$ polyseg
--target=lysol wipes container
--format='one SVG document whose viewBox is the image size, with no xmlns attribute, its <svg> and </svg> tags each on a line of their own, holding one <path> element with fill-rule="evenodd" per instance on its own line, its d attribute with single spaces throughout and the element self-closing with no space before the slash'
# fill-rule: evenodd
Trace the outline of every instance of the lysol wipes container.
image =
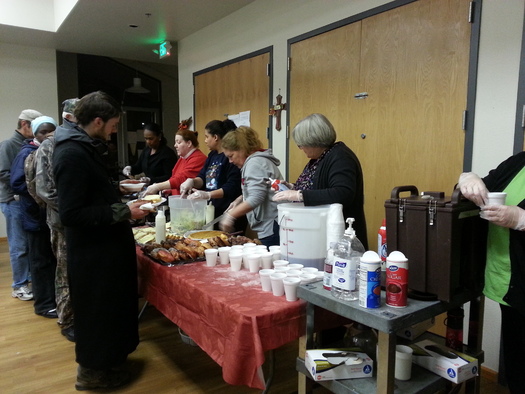
<svg viewBox="0 0 525 394">
<path fill-rule="evenodd" d="M 359 287 L 359 306 L 366 308 L 379 308 L 380 306 L 381 287 L 380 283 L 381 275 L 381 258 L 375 251 L 366 251 L 360 259 L 359 272 L 359 278 L 360 282 Z"/>
<path fill-rule="evenodd" d="M 394 307 L 407 307 L 408 280 L 408 260 L 402 252 L 394 251 L 388 255 L 386 262 L 386 305 Z"/>
<path fill-rule="evenodd" d="M 274 191 L 282 191 L 289 190 L 289 189 L 281 180 L 277 179 L 269 178 L 270 186 Z"/>
</svg>

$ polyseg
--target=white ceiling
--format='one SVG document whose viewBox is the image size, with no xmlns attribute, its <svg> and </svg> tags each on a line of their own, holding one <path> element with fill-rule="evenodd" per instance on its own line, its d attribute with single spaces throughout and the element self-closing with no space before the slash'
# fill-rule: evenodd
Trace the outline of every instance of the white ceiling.
<svg viewBox="0 0 525 394">
<path fill-rule="evenodd" d="M 153 52 L 164 39 L 170 41 L 175 50 L 176 42 L 238 10 L 256 0 L 79 0 L 56 32 L 14 26 L 17 22 L 0 24 L 0 41 L 11 44 L 53 48 L 61 51 L 97 55 L 118 58 L 172 64 L 176 64 L 176 56 L 161 59 Z M 6 5 L 18 4 L 17 7 L 31 6 L 31 0 L 1 0 L 0 5 L 0 14 Z M 18 18 L 28 21 L 29 10 L 19 9 Z M 54 0 L 49 6 L 60 4 L 60 1 Z M 139 25 L 131 29 L 130 24 Z M 42 13 L 35 17 L 43 17 Z M 12 15 L 14 10 L 10 9 Z"/>
</svg>

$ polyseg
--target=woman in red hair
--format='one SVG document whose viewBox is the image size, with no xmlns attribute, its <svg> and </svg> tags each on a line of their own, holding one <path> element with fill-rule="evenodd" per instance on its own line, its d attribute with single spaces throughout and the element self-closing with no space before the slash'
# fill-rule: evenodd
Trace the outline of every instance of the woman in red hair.
<svg viewBox="0 0 525 394">
<path fill-rule="evenodd" d="M 186 179 L 196 177 L 205 163 L 207 156 L 198 148 L 199 144 L 197 137 L 198 133 L 184 128 L 178 130 L 175 137 L 175 148 L 179 158 L 174 167 L 170 178 L 166 181 L 150 185 L 146 191 L 146 195 L 151 194 L 156 194 L 161 191 L 166 194 L 179 195 L 180 186 Z M 170 189 L 169 193 L 163 192 Z"/>
</svg>

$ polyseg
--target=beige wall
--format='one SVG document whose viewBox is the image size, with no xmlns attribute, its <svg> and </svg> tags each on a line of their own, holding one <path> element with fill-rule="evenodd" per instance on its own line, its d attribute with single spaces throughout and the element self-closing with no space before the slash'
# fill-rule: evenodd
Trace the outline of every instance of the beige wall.
<svg viewBox="0 0 525 394">
<path fill-rule="evenodd" d="M 0 122 L 2 126 L 0 130 L 0 141 L 7 139 L 11 136 L 17 125 L 18 116 L 23 109 L 30 108 L 52 117 L 59 121 L 58 115 L 57 100 L 56 56 L 54 50 L 4 44 L 0 42 L 0 104 Z M 0 238 L 6 237 L 6 227 L 4 215 L 0 215 Z"/>
<path fill-rule="evenodd" d="M 235 13 L 181 41 L 179 45 L 179 96 L 181 117 L 187 117 L 193 114 L 192 99 L 193 92 L 192 73 L 272 45 L 274 54 L 273 97 L 281 88 L 281 94 L 286 98 L 287 74 L 286 66 L 287 40 L 291 38 L 389 2 L 385 0 L 286 0 L 257 0 Z M 524 0 L 484 0 L 482 18 L 474 139 L 473 170 L 483 175 L 505 158 L 512 155 L 517 88 L 524 10 Z M 499 309 L 495 303 L 487 300 L 485 320 L 484 348 L 485 352 L 485 367 L 498 371 L 499 337 Z M 281 132 L 273 129 L 273 151 L 282 161 L 282 169 L 286 168 L 286 136 L 284 128 Z M 284 111 L 283 124 L 286 124 L 286 111 Z"/>
</svg>

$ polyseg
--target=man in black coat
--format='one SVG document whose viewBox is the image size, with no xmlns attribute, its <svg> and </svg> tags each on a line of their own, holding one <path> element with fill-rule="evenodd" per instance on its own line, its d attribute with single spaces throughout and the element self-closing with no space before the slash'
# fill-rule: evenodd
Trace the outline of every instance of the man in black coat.
<svg viewBox="0 0 525 394">
<path fill-rule="evenodd" d="M 137 271 L 135 245 L 129 219 L 142 219 L 148 212 L 139 209 L 140 202 L 128 206 L 120 201 L 117 188 L 112 181 L 104 157 L 107 152 L 106 142 L 112 133 L 117 133 L 121 110 L 116 101 L 103 92 L 93 92 L 83 97 L 78 103 L 74 113 L 79 123 L 75 128 L 66 130 L 59 126 L 55 133 L 56 145 L 53 157 L 53 168 L 58 195 L 59 217 L 65 228 L 67 253 L 67 267 L 69 276 L 71 301 L 75 315 L 76 360 L 79 365 L 76 386 L 77 391 L 117 387 L 129 382 L 129 372 L 115 369 L 126 361 L 128 355 L 136 349 L 138 341 Z"/>
</svg>

